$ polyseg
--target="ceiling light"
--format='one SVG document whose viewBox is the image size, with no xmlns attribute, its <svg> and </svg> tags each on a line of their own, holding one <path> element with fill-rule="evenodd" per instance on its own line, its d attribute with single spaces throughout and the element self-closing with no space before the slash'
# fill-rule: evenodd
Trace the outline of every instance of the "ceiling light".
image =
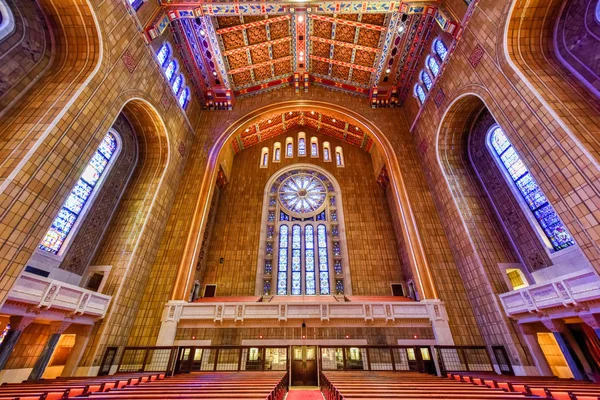
<svg viewBox="0 0 600 400">
<path fill-rule="evenodd" d="M 270 118 L 267 122 L 270 124 L 272 121 Z"/>
<path fill-rule="evenodd" d="M 212 71 L 212 75 L 216 77 L 217 76 L 217 72 L 216 71 Z"/>
<path fill-rule="evenodd" d="M 290 110 L 289 115 L 292 115 L 292 112 Z"/>
<path fill-rule="evenodd" d="M 333 123 L 336 123 L 336 119 L 334 117 L 332 120 Z"/>
<path fill-rule="evenodd" d="M 246 128 L 245 132 L 249 132 L 251 130 L 248 128 Z"/>
<path fill-rule="evenodd" d="M 304 52 L 302 51 L 299 53 L 302 57 L 304 54 Z"/>
<path fill-rule="evenodd" d="M 402 25 L 399 25 L 398 29 L 398 33 L 400 34 L 404 32 L 405 30 L 405 25 L 401 24 Z"/>
<path fill-rule="evenodd" d="M 206 33 L 202 28 L 199 33 L 200 33 L 201 36 L 205 36 Z"/>
<path fill-rule="evenodd" d="M 314 115 L 316 113 L 313 111 L 311 111 L 311 115 Z"/>
<path fill-rule="evenodd" d="M 299 22 L 303 22 L 304 21 L 304 17 L 301 15 L 299 15 L 298 20 Z"/>
<path fill-rule="evenodd" d="M 391 71 L 390 67 L 389 69 L 388 67 L 385 72 L 387 73 L 385 74 L 389 74 Z"/>
<path fill-rule="evenodd" d="M 356 128 L 354 129 L 358 131 L 360 129 L 358 127 L 354 127 Z"/>
</svg>

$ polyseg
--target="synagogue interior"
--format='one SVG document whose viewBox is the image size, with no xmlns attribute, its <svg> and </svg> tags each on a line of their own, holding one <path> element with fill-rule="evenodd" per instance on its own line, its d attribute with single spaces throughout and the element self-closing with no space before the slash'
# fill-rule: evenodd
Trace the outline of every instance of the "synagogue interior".
<svg viewBox="0 0 600 400">
<path fill-rule="evenodd" d="M 600 0 L 0 0 L 0 399 L 288 399 L 531 399 L 598 400 L 600 391 Z"/>
</svg>

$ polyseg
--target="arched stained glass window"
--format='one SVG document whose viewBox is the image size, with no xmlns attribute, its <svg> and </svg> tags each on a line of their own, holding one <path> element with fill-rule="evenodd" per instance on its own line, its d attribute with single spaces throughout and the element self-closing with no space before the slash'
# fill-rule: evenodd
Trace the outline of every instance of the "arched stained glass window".
<svg viewBox="0 0 600 400">
<path fill-rule="evenodd" d="M 415 87 L 415 94 L 419 101 L 421 105 L 425 102 L 426 95 L 424 90 L 422 86 L 419 84 L 418 83 Z"/>
<path fill-rule="evenodd" d="M 178 100 L 179 103 L 182 108 L 185 109 L 189 100 L 190 93 L 189 88 L 185 88 L 179 95 Z"/>
<path fill-rule="evenodd" d="M 286 157 L 293 157 L 293 144 L 290 142 L 288 142 L 286 146 Z"/>
<path fill-rule="evenodd" d="M 173 83 L 172 87 L 173 91 L 176 95 L 179 94 L 180 91 L 183 83 L 183 75 L 179 74 Z"/>
<path fill-rule="evenodd" d="M 72 190 L 46 234 L 38 248 L 57 255 L 75 223 L 81 214 L 87 202 L 96 188 L 99 181 L 117 150 L 117 141 L 114 135 L 109 132 L 103 139 L 100 145 Z"/>
<path fill-rule="evenodd" d="M 448 52 L 446 45 L 443 43 L 441 39 L 436 39 L 434 42 L 434 49 L 435 53 L 439 56 L 441 60 L 445 60 L 447 56 Z"/>
<path fill-rule="evenodd" d="M 293 225 L 292 230 L 292 256 L 291 295 L 301 295 L 301 252 L 301 229 L 300 225 Z"/>
<path fill-rule="evenodd" d="M 165 74 L 169 82 L 171 82 L 172 81 L 177 68 L 177 65 L 175 60 L 171 60 L 167 66 L 166 71 L 165 69 Z"/>
<path fill-rule="evenodd" d="M 325 225 L 318 225 L 317 229 L 318 247 L 319 272 L 320 290 L 320 295 L 330 295 L 329 272 L 329 266 L 327 246 L 327 234 Z"/>
<path fill-rule="evenodd" d="M 129 2 L 134 9 L 135 10 L 137 11 L 140 8 L 144 1 L 142 0 L 129 0 Z"/>
<path fill-rule="evenodd" d="M 301 156 L 305 156 L 306 154 L 306 144 L 305 139 L 304 137 L 300 137 L 298 143 L 298 155 Z"/>
<path fill-rule="evenodd" d="M 573 239 L 549 202 L 541 189 L 500 127 L 495 127 L 491 132 L 490 139 L 490 143 L 501 163 L 506 169 L 511 179 L 527 205 L 536 219 L 555 250 L 560 250 L 575 244 Z"/>
<path fill-rule="evenodd" d="M 169 45 L 166 43 L 162 45 L 162 46 L 157 54 L 157 58 L 160 66 L 164 67 L 170 55 L 170 50 Z"/>
<path fill-rule="evenodd" d="M 421 79 L 423 82 L 428 92 L 430 90 L 433 84 L 431 78 L 427 72 L 428 71 L 423 70 L 421 73 Z"/>
<path fill-rule="evenodd" d="M 287 276 L 288 254 L 288 225 L 280 225 L 279 245 L 278 266 L 278 272 L 277 295 L 287 295 Z"/>
<path fill-rule="evenodd" d="M 437 77 L 440 71 L 440 67 L 437 61 L 434 57 L 430 56 L 428 56 L 427 59 L 427 64 L 432 73 L 434 77 Z"/>
<path fill-rule="evenodd" d="M 315 295 L 316 293 L 315 261 L 314 240 L 314 229 L 312 225 L 307 225 L 305 229 L 305 247 L 306 279 L 305 277 L 306 284 L 306 288 L 305 290 L 307 295 Z"/>
</svg>

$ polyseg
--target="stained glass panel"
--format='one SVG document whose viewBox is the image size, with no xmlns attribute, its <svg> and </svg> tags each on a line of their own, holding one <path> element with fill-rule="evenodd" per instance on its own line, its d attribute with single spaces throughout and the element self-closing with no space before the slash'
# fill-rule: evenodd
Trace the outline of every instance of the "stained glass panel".
<svg viewBox="0 0 600 400">
<path fill-rule="evenodd" d="M 292 280 L 291 295 L 301 295 L 301 229 L 299 225 L 294 225 L 292 228 Z"/>
<path fill-rule="evenodd" d="M 432 73 L 434 77 L 437 77 L 439 73 L 440 69 L 439 65 L 437 61 L 434 57 L 429 56 L 427 59 L 427 64 Z"/>
<path fill-rule="evenodd" d="M 288 225 L 280 225 L 279 247 L 278 268 L 278 282 L 277 295 L 287 295 L 287 275 L 288 253 Z"/>
<path fill-rule="evenodd" d="M 433 84 L 433 83 L 430 76 L 429 75 L 424 69 L 421 73 L 421 78 L 425 86 L 428 91 L 430 90 Z"/>
<path fill-rule="evenodd" d="M 319 269 L 320 291 L 320 295 L 329 295 L 330 293 L 329 277 L 328 266 L 327 243 L 326 233 L 326 229 L 325 225 L 318 225 L 317 230 L 318 253 L 319 255 Z"/>
<path fill-rule="evenodd" d="M 420 104 L 423 104 L 425 101 L 426 95 L 424 90 L 422 86 L 418 84 L 415 87 L 415 93 L 417 97 L 419 100 Z"/>
<path fill-rule="evenodd" d="M 306 213 L 318 210 L 324 203 L 326 196 L 326 191 L 325 187 L 321 181 L 312 175 L 303 173 L 293 175 L 286 179 L 281 185 L 279 191 L 279 198 L 283 206 L 292 212 L 301 213 Z"/>
<path fill-rule="evenodd" d="M 514 148 L 500 127 L 496 127 L 492 132 L 490 139 L 490 143 L 493 148 L 511 177 L 516 187 L 523 197 L 527 205 L 537 220 L 555 250 L 559 250 L 570 246 L 575 243 L 541 189 L 522 161 Z"/>
<path fill-rule="evenodd" d="M 160 66 L 163 68 L 170 54 L 170 50 L 168 45 L 164 44 L 160 49 L 158 53 L 157 54 L 157 58 Z"/>
<path fill-rule="evenodd" d="M 177 66 L 175 61 L 173 59 L 167 66 L 165 73 L 166 76 L 168 81 L 171 82 L 176 71 Z"/>
<path fill-rule="evenodd" d="M 288 143 L 286 147 L 286 156 L 289 157 L 293 157 L 293 145 L 292 143 Z"/>
<path fill-rule="evenodd" d="M 301 156 L 305 156 L 306 154 L 306 148 L 305 139 L 303 138 L 299 138 L 298 145 L 298 155 Z"/>
<path fill-rule="evenodd" d="M 182 86 L 183 82 L 183 77 L 181 74 L 177 76 L 177 77 L 173 83 L 172 88 L 174 93 L 177 94 L 178 94 Z"/>
<path fill-rule="evenodd" d="M 39 246 L 40 249 L 57 254 L 75 223 L 90 196 L 93 192 L 95 186 L 105 170 L 108 163 L 116 151 L 117 147 L 116 139 L 113 134 L 108 133 L 103 139 L 90 162 L 86 167 L 81 177 L 72 190 Z"/>
<path fill-rule="evenodd" d="M 341 152 L 337 151 L 336 152 L 336 160 L 337 166 L 343 166 L 343 160 Z"/>
<path fill-rule="evenodd" d="M 323 151 L 324 151 L 324 160 L 326 161 L 330 161 L 330 155 L 329 148 L 325 147 Z"/>
<path fill-rule="evenodd" d="M 278 146 L 275 150 L 274 155 L 274 156 L 275 161 L 280 161 L 280 154 L 281 150 Z"/>
<path fill-rule="evenodd" d="M 306 291 L 305 289 L 307 295 L 316 295 L 315 268 L 315 263 L 314 240 L 314 227 L 311 225 L 307 225 L 305 228 L 305 259 L 306 281 Z"/>
<path fill-rule="evenodd" d="M 445 45 L 440 39 L 436 39 L 434 42 L 434 49 L 436 53 L 440 58 L 440 59 L 445 60 L 447 56 L 448 51 L 446 46 Z"/>
<path fill-rule="evenodd" d="M 311 156 L 313 157 L 317 157 L 318 155 L 318 147 L 316 143 L 311 143 Z"/>
<path fill-rule="evenodd" d="M 180 94 L 178 98 L 179 105 L 184 109 L 186 108 L 190 93 L 189 88 L 185 88 Z"/>
</svg>

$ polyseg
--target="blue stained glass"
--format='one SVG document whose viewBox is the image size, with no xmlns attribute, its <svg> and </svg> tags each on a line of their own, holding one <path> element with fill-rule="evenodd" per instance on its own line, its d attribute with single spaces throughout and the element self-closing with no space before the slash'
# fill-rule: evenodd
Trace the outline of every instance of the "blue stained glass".
<svg viewBox="0 0 600 400">
<path fill-rule="evenodd" d="M 437 77 L 440 71 L 440 68 L 438 63 L 434 57 L 428 56 L 427 60 L 427 64 L 432 73 L 434 77 Z"/>
<path fill-rule="evenodd" d="M 292 228 L 292 291 L 291 295 L 300 295 L 301 293 L 301 229 L 299 225 L 294 225 Z"/>
<path fill-rule="evenodd" d="M 424 69 L 421 73 L 421 79 L 423 82 L 425 86 L 428 91 L 430 90 L 433 84 L 433 83 L 430 76 L 429 75 Z"/>
<path fill-rule="evenodd" d="M 317 228 L 317 236 L 319 259 L 319 265 L 320 295 L 329 295 L 330 293 L 328 266 L 327 248 L 326 229 L 325 225 L 319 225 Z"/>
<path fill-rule="evenodd" d="M 280 153 L 281 151 L 279 147 L 278 146 L 275 150 L 275 161 L 280 161 Z"/>
<path fill-rule="evenodd" d="M 516 187 L 519 191 L 530 209 L 550 241 L 554 250 L 558 250 L 566 248 L 575 243 L 541 189 L 522 161 L 514 148 L 500 127 L 496 127 L 492 132 L 490 139 L 490 143 L 493 148 L 510 175 Z"/>
<path fill-rule="evenodd" d="M 179 92 L 182 86 L 183 82 L 183 75 L 179 74 L 173 83 L 172 87 L 173 91 L 175 94 L 179 94 Z"/>
<path fill-rule="evenodd" d="M 339 295 L 344 294 L 344 285 L 343 280 L 337 280 L 336 283 L 336 293 Z"/>
<path fill-rule="evenodd" d="M 170 51 L 169 46 L 165 43 L 160 49 L 158 53 L 157 52 L 157 57 L 160 67 L 164 67 L 169 56 L 170 55 Z"/>
<path fill-rule="evenodd" d="M 306 154 L 306 150 L 305 139 L 303 138 L 299 138 L 298 147 L 298 155 L 301 156 L 305 156 Z"/>
<path fill-rule="evenodd" d="M 336 158 L 337 166 L 342 166 L 343 164 L 343 162 L 341 152 L 337 151 L 336 152 Z"/>
<path fill-rule="evenodd" d="M 167 66 L 165 73 L 166 76 L 168 81 L 171 82 L 173 78 L 176 71 L 177 65 L 175 61 L 173 59 Z"/>
<path fill-rule="evenodd" d="M 318 156 L 318 147 L 316 143 L 312 143 L 311 146 L 311 156 L 316 157 Z"/>
<path fill-rule="evenodd" d="M 445 45 L 440 39 L 436 39 L 434 42 L 434 50 L 436 53 L 440 58 L 440 59 L 445 60 L 447 56 L 448 51 L 446 46 Z"/>
<path fill-rule="evenodd" d="M 188 100 L 189 100 L 190 93 L 189 88 L 185 88 L 179 95 L 178 100 L 180 106 L 184 109 L 186 108 Z"/>
<path fill-rule="evenodd" d="M 326 219 L 326 215 L 325 211 L 320 212 L 322 213 L 317 214 L 316 219 L 320 221 L 325 221 Z"/>
<path fill-rule="evenodd" d="M 422 86 L 418 84 L 415 87 L 415 93 L 421 105 L 425 102 L 426 95 L 424 90 Z"/>
<path fill-rule="evenodd" d="M 105 169 L 109 161 L 116 151 L 116 138 L 109 132 L 103 139 L 99 147 L 69 195 L 40 244 L 39 248 L 57 255 L 59 251 L 76 221 L 79 215 L 93 191 L 95 186 Z"/>
<path fill-rule="evenodd" d="M 288 157 L 292 157 L 293 155 L 293 147 L 292 143 L 288 143 L 286 149 L 286 156 Z"/>
<path fill-rule="evenodd" d="M 264 280 L 263 294 L 268 296 L 269 295 L 270 295 L 271 286 L 271 282 L 267 280 L 265 282 Z"/>
<path fill-rule="evenodd" d="M 324 160 L 326 161 L 330 161 L 330 156 L 329 149 L 325 147 L 323 151 L 324 151 Z"/>
<path fill-rule="evenodd" d="M 288 230 L 289 230 L 287 225 L 282 225 L 280 228 L 279 244 L 278 281 L 278 295 L 287 295 L 287 275 L 288 253 Z"/>
<path fill-rule="evenodd" d="M 314 270 L 315 272 L 315 263 L 314 240 L 314 227 L 311 225 L 307 225 L 305 228 L 305 258 L 306 280 L 306 295 L 316 295 L 316 284 Z"/>
<path fill-rule="evenodd" d="M 281 211 L 280 212 L 280 220 L 285 221 L 289 221 L 289 215 Z"/>
</svg>

